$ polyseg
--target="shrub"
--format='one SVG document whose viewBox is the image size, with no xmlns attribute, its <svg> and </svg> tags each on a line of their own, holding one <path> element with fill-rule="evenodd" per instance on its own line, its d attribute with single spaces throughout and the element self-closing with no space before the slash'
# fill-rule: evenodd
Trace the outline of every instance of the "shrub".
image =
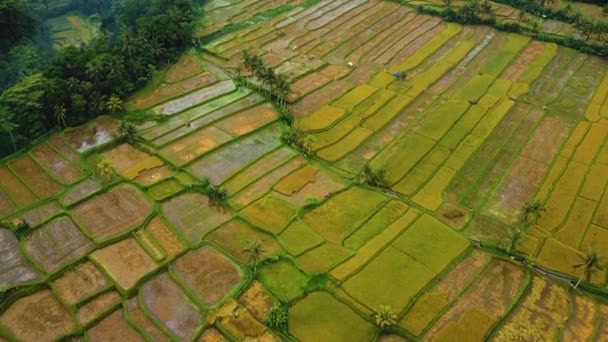
<svg viewBox="0 0 608 342">
<path fill-rule="evenodd" d="M 269 327 L 278 331 L 283 332 L 288 332 L 288 310 L 283 304 L 279 303 L 275 303 L 271 308 L 266 322 Z"/>
<path fill-rule="evenodd" d="M 366 165 L 364 169 L 364 175 L 365 181 L 368 185 L 381 188 L 388 188 L 388 182 L 386 179 L 386 171 L 382 168 L 377 170 L 373 170 L 369 165 Z"/>
<path fill-rule="evenodd" d="M 305 156 L 305 157 L 310 158 L 314 156 L 314 152 L 311 147 L 308 139 L 302 130 L 295 126 L 290 126 L 283 130 L 280 138 L 283 143 L 297 150 Z"/>
<path fill-rule="evenodd" d="M 378 309 L 375 313 L 374 316 L 376 324 L 380 329 L 387 329 L 395 325 L 397 317 L 393 312 L 391 306 L 385 305 L 380 305 Z"/>
</svg>

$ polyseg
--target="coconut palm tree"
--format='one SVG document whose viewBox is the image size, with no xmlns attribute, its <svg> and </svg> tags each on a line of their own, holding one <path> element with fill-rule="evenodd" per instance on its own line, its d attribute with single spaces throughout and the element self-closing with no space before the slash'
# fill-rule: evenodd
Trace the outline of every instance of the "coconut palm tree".
<svg viewBox="0 0 608 342">
<path fill-rule="evenodd" d="M 118 134 L 119 138 L 124 140 L 125 141 L 130 144 L 133 144 L 137 138 L 137 130 L 135 126 L 133 124 L 129 123 L 123 121 L 119 127 Z"/>
<path fill-rule="evenodd" d="M 396 319 L 397 319 L 396 315 L 392 312 L 392 307 L 388 305 L 380 305 L 378 309 L 375 313 L 374 316 L 376 324 L 380 329 L 386 329 L 396 324 Z"/>
<path fill-rule="evenodd" d="M 114 172 L 112 167 L 110 163 L 107 159 L 103 159 L 98 163 L 96 167 L 98 172 L 100 176 L 108 180 L 113 176 Z"/>
<path fill-rule="evenodd" d="M 18 127 L 16 124 L 11 121 L 12 118 L 8 111 L 4 111 L 3 108 L 5 107 L 0 107 L 1 112 L 0 115 L 0 132 L 6 133 L 8 134 L 10 139 L 13 146 L 13 150 L 15 151 L 17 150 L 15 138 L 13 134 L 14 130 Z"/>
<path fill-rule="evenodd" d="M 525 203 L 523 209 L 523 219 L 525 223 L 532 225 L 536 224 L 541 218 L 543 213 L 546 209 L 545 204 L 538 199 L 534 199 Z"/>
<path fill-rule="evenodd" d="M 119 96 L 115 95 L 111 95 L 106 101 L 104 104 L 104 109 L 110 113 L 114 113 L 119 111 L 123 109 L 122 105 L 122 101 Z"/>
<path fill-rule="evenodd" d="M 261 260 L 261 258 L 265 251 L 262 246 L 261 242 L 257 240 L 253 240 L 248 247 L 243 250 L 249 255 L 249 261 L 248 259 L 249 266 L 254 274 L 257 272 L 257 268 Z"/>
<path fill-rule="evenodd" d="M 583 268 L 583 273 L 578 280 L 574 287 L 576 289 L 584 277 L 586 281 L 589 281 L 593 274 L 597 271 L 604 269 L 603 257 L 602 257 L 595 251 L 591 249 L 584 255 L 580 255 L 579 257 L 581 261 L 580 263 L 574 265 L 573 268 L 576 269 Z"/>
<path fill-rule="evenodd" d="M 505 239 L 506 249 L 507 253 L 509 253 L 518 246 L 522 243 L 525 237 L 525 230 L 524 230 L 519 227 L 518 228 L 514 228 L 510 230 L 506 238 Z"/>
<path fill-rule="evenodd" d="M 66 117 L 67 111 L 64 105 L 57 105 L 53 107 L 53 110 L 55 118 L 60 125 L 65 127 L 66 125 Z"/>
</svg>

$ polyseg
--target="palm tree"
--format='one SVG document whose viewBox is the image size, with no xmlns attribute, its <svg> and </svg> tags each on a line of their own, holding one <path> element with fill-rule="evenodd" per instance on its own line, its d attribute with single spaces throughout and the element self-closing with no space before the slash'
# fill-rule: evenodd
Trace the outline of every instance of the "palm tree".
<svg viewBox="0 0 608 342">
<path fill-rule="evenodd" d="M 113 169 L 110 163 L 107 159 L 102 159 L 97 165 L 97 170 L 100 175 L 101 176 L 107 180 L 111 178 L 114 173 Z"/>
<path fill-rule="evenodd" d="M 130 144 L 133 144 L 137 138 L 137 130 L 135 126 L 135 125 L 122 121 L 119 127 L 118 134 L 119 138 L 124 140 L 125 141 Z"/>
<path fill-rule="evenodd" d="M 581 268 L 583 269 L 583 273 L 576 283 L 574 287 L 576 289 L 584 277 L 586 281 L 589 281 L 592 275 L 597 271 L 604 269 L 603 258 L 595 251 L 589 248 L 587 254 L 579 256 L 581 263 L 576 264 L 572 267 L 575 269 Z"/>
<path fill-rule="evenodd" d="M 287 78 L 284 74 L 276 74 L 275 95 L 277 98 L 281 107 L 285 108 L 290 95 L 292 91 L 291 86 Z"/>
<path fill-rule="evenodd" d="M 525 223 L 532 225 L 536 224 L 541 218 L 543 213 L 546 209 L 545 204 L 538 199 L 534 199 L 525 203 L 523 209 L 523 219 Z"/>
<path fill-rule="evenodd" d="M 123 109 L 122 104 L 122 100 L 116 95 L 111 95 L 109 99 L 105 102 L 104 107 L 109 113 L 114 113 L 119 111 Z"/>
<path fill-rule="evenodd" d="M 11 121 L 12 117 L 9 112 L 9 111 L 4 109 L 4 107 L 0 107 L 0 111 L 1 109 L 2 111 L 0 114 L 0 132 L 7 133 L 9 135 L 11 142 L 13 146 L 13 150 L 15 151 L 17 150 L 15 138 L 13 134 L 14 130 L 18 127 L 16 124 Z"/>
<path fill-rule="evenodd" d="M 257 268 L 260 262 L 262 256 L 265 252 L 260 242 L 256 240 L 250 241 L 250 246 L 243 250 L 249 255 L 249 261 L 248 259 L 249 266 L 254 274 L 257 272 Z"/>
<path fill-rule="evenodd" d="M 510 230 L 506 238 L 505 239 L 506 249 L 507 253 L 509 253 L 518 246 L 522 243 L 525 237 L 525 231 L 522 229 L 518 228 L 514 228 Z"/>
<path fill-rule="evenodd" d="M 374 316 L 376 324 L 380 329 L 386 329 L 396 324 L 396 316 L 393 312 L 391 306 L 385 305 L 380 305 Z"/>
<path fill-rule="evenodd" d="M 364 170 L 364 174 L 365 182 L 369 185 L 375 187 L 384 188 L 388 188 L 388 182 L 386 179 L 386 170 L 383 168 L 377 170 L 373 170 L 369 165 L 365 165 Z"/>
<path fill-rule="evenodd" d="M 94 58 L 94 59 L 87 63 L 86 66 L 86 70 L 85 72 L 87 76 L 90 79 L 95 83 L 97 83 L 101 80 L 104 75 L 105 71 L 105 66 L 103 61 L 99 58 Z"/>
<path fill-rule="evenodd" d="M 58 123 L 64 127 L 66 127 L 66 117 L 67 111 L 64 105 L 57 105 L 53 107 L 53 111 L 56 119 Z"/>
</svg>

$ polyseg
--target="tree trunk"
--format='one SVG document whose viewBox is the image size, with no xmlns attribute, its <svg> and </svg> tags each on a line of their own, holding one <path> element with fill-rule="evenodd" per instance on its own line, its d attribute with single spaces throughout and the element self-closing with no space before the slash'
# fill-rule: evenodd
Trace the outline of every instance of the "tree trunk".
<svg viewBox="0 0 608 342">
<path fill-rule="evenodd" d="M 581 276 L 578 280 L 574 287 L 576 289 L 577 289 L 579 285 L 583 278 L 583 276 Z"/>
</svg>

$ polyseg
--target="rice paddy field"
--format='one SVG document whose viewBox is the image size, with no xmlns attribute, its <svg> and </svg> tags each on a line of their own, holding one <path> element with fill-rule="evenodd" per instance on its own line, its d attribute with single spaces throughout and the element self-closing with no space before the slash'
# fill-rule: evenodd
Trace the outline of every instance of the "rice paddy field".
<svg viewBox="0 0 608 342">
<path fill-rule="evenodd" d="M 594 341 L 608 337 L 608 299 L 606 271 L 601 267 L 586 276 L 583 268 L 575 268 L 590 248 L 608 258 L 608 63 L 605 59 L 482 26 L 462 26 L 417 13 L 410 7 L 380 0 L 235 1 L 211 0 L 206 5 L 206 18 L 197 30 L 204 47 L 189 52 L 126 102 L 127 110 L 149 112 L 150 121 L 137 121 L 138 139 L 132 145 L 116 139 L 120 119 L 104 116 L 52 136 L 31 149 L 9 157 L 0 164 L 0 334 L 0 340 L 179 341 Z M 315 156 L 308 158 L 279 139 L 286 128 L 277 108 L 261 93 L 232 80 L 244 49 L 261 56 L 266 63 L 287 76 L 293 88 L 288 105 Z M 541 217 L 522 230 L 521 239 L 509 246 L 511 232 L 521 224 L 525 203 L 535 199 L 546 205 Z M 365 167 L 385 171 L 386 188 L 368 186 L 363 177 Z M 199 189 L 207 183 L 226 190 L 226 199 L 218 202 Z M 390 327 L 379 328 L 375 312 L 388 305 L 393 315 Z M 274 325 L 277 305 L 284 307 L 284 325 Z"/>
</svg>

